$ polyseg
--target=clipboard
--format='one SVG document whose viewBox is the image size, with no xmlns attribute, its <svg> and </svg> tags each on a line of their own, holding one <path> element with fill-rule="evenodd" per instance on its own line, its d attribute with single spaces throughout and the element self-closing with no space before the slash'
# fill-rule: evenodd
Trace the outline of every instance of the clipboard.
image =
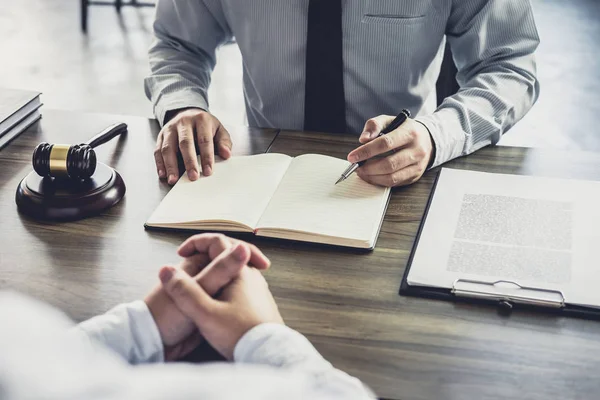
<svg viewBox="0 0 600 400">
<path fill-rule="evenodd" d="M 553 315 L 596 320 L 600 320 L 600 308 L 591 307 L 569 304 L 566 300 L 564 294 L 560 291 L 522 285 L 517 282 L 506 280 L 486 280 L 456 279 L 451 288 L 444 288 L 425 286 L 412 286 L 408 284 L 408 277 L 419 242 L 439 180 L 441 169 L 436 176 L 412 247 L 410 256 L 404 272 L 399 290 L 399 295 L 473 304 L 495 307 L 501 315 L 508 315 L 514 310 L 524 310 Z"/>
</svg>

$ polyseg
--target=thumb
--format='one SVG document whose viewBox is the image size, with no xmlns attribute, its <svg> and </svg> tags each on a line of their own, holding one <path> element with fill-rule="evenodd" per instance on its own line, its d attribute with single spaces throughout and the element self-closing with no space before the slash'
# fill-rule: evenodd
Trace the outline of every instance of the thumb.
<svg viewBox="0 0 600 400">
<path fill-rule="evenodd" d="M 205 320 L 207 315 L 210 314 L 216 305 L 216 301 L 211 298 L 204 290 L 201 286 L 197 284 L 193 278 L 183 271 L 170 266 L 164 266 L 159 273 L 159 277 L 166 292 L 173 301 L 179 310 L 198 325 L 201 321 Z"/>
<path fill-rule="evenodd" d="M 216 148 L 218 153 L 222 158 L 227 159 L 231 156 L 232 148 L 233 144 L 229 132 L 221 125 L 220 125 L 215 135 L 214 141 L 215 139 Z"/>
<path fill-rule="evenodd" d="M 394 118 L 393 116 L 383 115 L 378 116 L 367 120 L 364 127 L 359 139 L 359 143 L 364 144 L 372 140 L 377 138 L 379 134 Z"/>
</svg>

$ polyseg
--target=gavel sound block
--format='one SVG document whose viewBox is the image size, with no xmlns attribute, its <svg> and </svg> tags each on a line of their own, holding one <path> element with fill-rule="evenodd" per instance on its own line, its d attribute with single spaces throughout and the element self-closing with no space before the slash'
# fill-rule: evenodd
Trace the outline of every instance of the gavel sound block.
<svg viewBox="0 0 600 400">
<path fill-rule="evenodd" d="M 32 161 L 34 170 L 21 181 L 16 191 L 16 201 L 19 211 L 37 219 L 46 220 L 75 220 L 98 214 L 118 203 L 125 194 L 125 184 L 119 173 L 112 168 L 97 161 L 94 148 L 125 132 L 128 127 L 123 123 L 110 126 L 87 143 L 72 146 L 41 143 L 34 151 Z"/>
</svg>

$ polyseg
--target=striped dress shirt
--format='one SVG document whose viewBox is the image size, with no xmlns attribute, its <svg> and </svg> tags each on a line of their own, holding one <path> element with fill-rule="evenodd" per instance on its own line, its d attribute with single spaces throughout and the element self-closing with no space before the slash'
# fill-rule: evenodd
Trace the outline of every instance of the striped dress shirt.
<svg viewBox="0 0 600 400">
<path fill-rule="evenodd" d="M 436 146 L 435 166 L 496 142 L 531 108 L 539 93 L 534 54 L 539 42 L 530 0 L 343 0 L 343 48 L 346 124 L 351 132 L 360 134 L 367 119 L 381 114 L 396 115 L 402 107 L 409 109 L 429 130 Z M 154 113 L 162 124 L 168 111 L 186 107 L 208 108 L 207 92 L 215 62 L 215 49 L 235 38 L 243 57 L 243 83 L 248 121 L 251 126 L 303 130 L 307 20 L 309 0 L 158 0 L 154 28 L 155 39 L 149 51 L 151 74 L 145 80 L 145 89 L 154 106 Z M 457 79 L 461 89 L 437 107 L 435 84 L 439 73 L 446 40 L 450 44 L 458 71 Z"/>
</svg>

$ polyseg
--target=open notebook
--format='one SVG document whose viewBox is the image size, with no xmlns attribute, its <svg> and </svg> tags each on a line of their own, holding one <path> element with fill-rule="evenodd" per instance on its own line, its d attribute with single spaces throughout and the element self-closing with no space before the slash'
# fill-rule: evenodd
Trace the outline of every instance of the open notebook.
<svg viewBox="0 0 600 400">
<path fill-rule="evenodd" d="M 385 213 L 390 194 L 390 189 L 367 184 L 354 174 L 344 182 L 333 185 L 348 165 L 347 161 L 327 156 L 308 154 L 294 158 L 280 154 L 263 154 L 253 156 L 234 157 L 229 160 L 216 162 L 213 175 L 190 182 L 185 173 L 163 200 L 146 223 L 146 228 L 163 228 L 214 231 L 252 232 L 260 236 L 370 249 L 374 247 Z"/>
</svg>

